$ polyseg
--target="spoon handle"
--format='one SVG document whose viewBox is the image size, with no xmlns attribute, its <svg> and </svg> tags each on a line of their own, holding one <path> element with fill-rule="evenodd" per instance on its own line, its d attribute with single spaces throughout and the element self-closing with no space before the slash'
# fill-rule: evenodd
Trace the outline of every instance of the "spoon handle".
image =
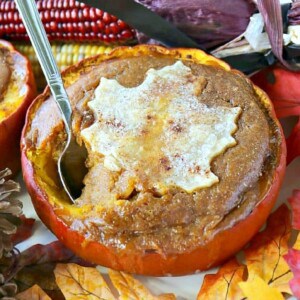
<svg viewBox="0 0 300 300">
<path fill-rule="evenodd" d="M 70 128 L 72 109 L 58 68 L 52 53 L 50 44 L 38 12 L 36 4 L 34 0 L 15 0 L 18 9 L 23 21 L 29 37 L 34 48 L 39 61 L 48 84 L 50 87 L 52 94 L 58 105 L 62 113 L 64 123 L 67 131 L 70 133 Z"/>
</svg>

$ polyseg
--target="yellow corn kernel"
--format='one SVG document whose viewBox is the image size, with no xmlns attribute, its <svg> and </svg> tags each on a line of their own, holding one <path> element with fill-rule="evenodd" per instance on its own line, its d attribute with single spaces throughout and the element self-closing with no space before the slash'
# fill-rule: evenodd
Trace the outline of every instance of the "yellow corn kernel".
<svg viewBox="0 0 300 300">
<path fill-rule="evenodd" d="M 55 59 L 60 70 L 62 70 L 69 66 L 77 63 L 81 60 L 91 56 L 106 53 L 108 53 L 114 48 L 112 47 L 88 43 L 56 43 L 51 44 L 52 51 Z M 15 46 L 18 51 L 27 56 L 31 63 L 34 74 L 36 78 L 37 85 L 40 89 L 44 87 L 46 83 L 40 66 L 34 50 L 32 46 L 28 43 L 16 43 Z"/>
</svg>

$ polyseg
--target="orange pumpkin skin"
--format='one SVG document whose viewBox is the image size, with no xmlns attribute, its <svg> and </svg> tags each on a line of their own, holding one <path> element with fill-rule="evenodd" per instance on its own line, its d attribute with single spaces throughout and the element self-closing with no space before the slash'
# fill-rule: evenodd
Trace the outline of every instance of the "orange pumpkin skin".
<svg viewBox="0 0 300 300">
<path fill-rule="evenodd" d="M 282 143 L 280 145 L 278 162 L 270 188 L 252 212 L 247 217 L 230 228 L 219 232 L 210 240 L 205 245 L 201 245 L 197 248 L 189 252 L 173 254 L 163 255 L 156 253 L 146 253 L 142 255 L 137 253 L 122 251 L 118 251 L 95 241 L 86 239 L 80 232 L 70 229 L 50 203 L 47 194 L 38 182 L 34 168 L 34 165 L 26 153 L 25 141 L 22 142 L 22 164 L 24 179 L 36 211 L 40 218 L 53 233 L 69 248 L 77 255 L 91 262 L 115 269 L 137 274 L 159 276 L 170 275 L 183 275 L 205 270 L 218 265 L 240 250 L 255 234 L 259 230 L 266 220 L 272 209 L 276 201 L 285 172 L 286 160 L 286 147 L 281 128 L 277 119 L 272 105 L 263 91 L 255 87 L 256 91 L 261 98 L 271 117 L 279 125 Z M 178 53 L 183 56 L 188 54 L 197 52 L 197 55 L 205 57 L 210 64 L 218 65 L 230 69 L 225 63 L 209 56 L 200 50 L 186 49 L 166 50 L 160 47 L 151 47 L 151 50 L 144 46 L 135 47 L 139 52 L 156 51 L 170 53 Z M 126 48 L 116 50 L 110 57 L 121 56 L 121 51 Z M 23 139 L 31 117 L 29 112 L 23 134 Z M 80 64 L 66 71 L 65 76 L 80 67 Z M 40 97 L 42 98 L 47 96 L 47 90 Z"/>
<path fill-rule="evenodd" d="M 16 51 L 10 43 L 0 40 L 0 46 L 8 49 L 14 58 L 14 68 L 22 69 L 24 73 L 22 80 L 22 88 L 24 90 L 21 102 L 13 112 L 0 121 L 0 170 L 7 167 L 10 168 L 14 176 L 19 171 L 21 166 L 20 153 L 20 139 L 22 128 L 24 124 L 25 117 L 27 109 L 36 95 L 36 88 L 32 70 L 28 59 Z"/>
</svg>

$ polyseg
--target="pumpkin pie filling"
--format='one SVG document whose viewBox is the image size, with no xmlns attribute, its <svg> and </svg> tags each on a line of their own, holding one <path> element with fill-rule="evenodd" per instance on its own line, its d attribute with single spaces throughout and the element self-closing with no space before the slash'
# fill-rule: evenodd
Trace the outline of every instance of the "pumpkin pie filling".
<svg viewBox="0 0 300 300">
<path fill-rule="evenodd" d="M 81 208 L 84 213 L 73 218 L 66 214 L 64 221 L 88 238 L 115 248 L 145 252 L 178 253 L 193 249 L 210 239 L 219 231 L 230 227 L 247 216 L 268 190 L 277 164 L 277 151 L 280 140 L 279 128 L 272 121 L 249 82 L 242 75 L 227 72 L 219 68 L 199 64 L 189 61 L 180 62 L 160 55 L 127 58 L 107 61 L 84 72 L 68 89 L 74 111 L 73 128 L 79 142 L 84 143 L 89 151 L 88 165 L 90 170 L 85 179 L 85 187 L 81 196 L 73 206 Z M 49 98 L 36 109 L 26 140 L 32 145 L 30 152 L 48 153 L 47 147 L 51 147 L 47 158 L 54 169 L 64 136 L 59 133 L 63 125 L 53 99 Z M 57 174 L 53 173 L 53 184 L 60 188 Z M 51 118 L 45 118 L 45 113 L 51 114 Z M 57 204 L 57 210 L 63 209 Z"/>
<path fill-rule="evenodd" d="M 4 94 L 8 86 L 11 76 L 11 68 L 10 68 L 8 60 L 9 60 L 9 52 L 8 50 L 4 48 L 0 48 L 0 71 L 1 69 L 0 76 L 0 101 L 3 100 L 4 96 Z"/>
<path fill-rule="evenodd" d="M 23 99 L 26 94 L 27 90 L 24 86 L 24 81 L 26 70 L 23 69 L 24 63 L 17 52 L 12 51 L 9 49 L 1 45 L 0 48 L 0 106 L 0 121 L 4 120 L 15 112 L 20 105 Z"/>
</svg>

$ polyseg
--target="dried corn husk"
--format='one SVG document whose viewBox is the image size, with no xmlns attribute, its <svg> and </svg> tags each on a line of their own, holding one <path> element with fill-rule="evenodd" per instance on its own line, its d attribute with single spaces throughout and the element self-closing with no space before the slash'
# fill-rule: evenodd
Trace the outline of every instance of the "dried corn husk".
<svg viewBox="0 0 300 300">
<path fill-rule="evenodd" d="M 184 1 L 178 0 L 135 0 L 137 1 L 172 23 L 188 35 L 196 40 L 200 44 L 206 48 L 214 47 L 225 43 L 235 38 L 244 32 L 249 22 L 250 17 L 256 11 L 256 4 L 251 0 L 235 0 L 227 1 L 205 0 L 188 0 Z M 144 35 L 138 34 L 138 40 L 145 42 L 148 40 Z"/>
</svg>

